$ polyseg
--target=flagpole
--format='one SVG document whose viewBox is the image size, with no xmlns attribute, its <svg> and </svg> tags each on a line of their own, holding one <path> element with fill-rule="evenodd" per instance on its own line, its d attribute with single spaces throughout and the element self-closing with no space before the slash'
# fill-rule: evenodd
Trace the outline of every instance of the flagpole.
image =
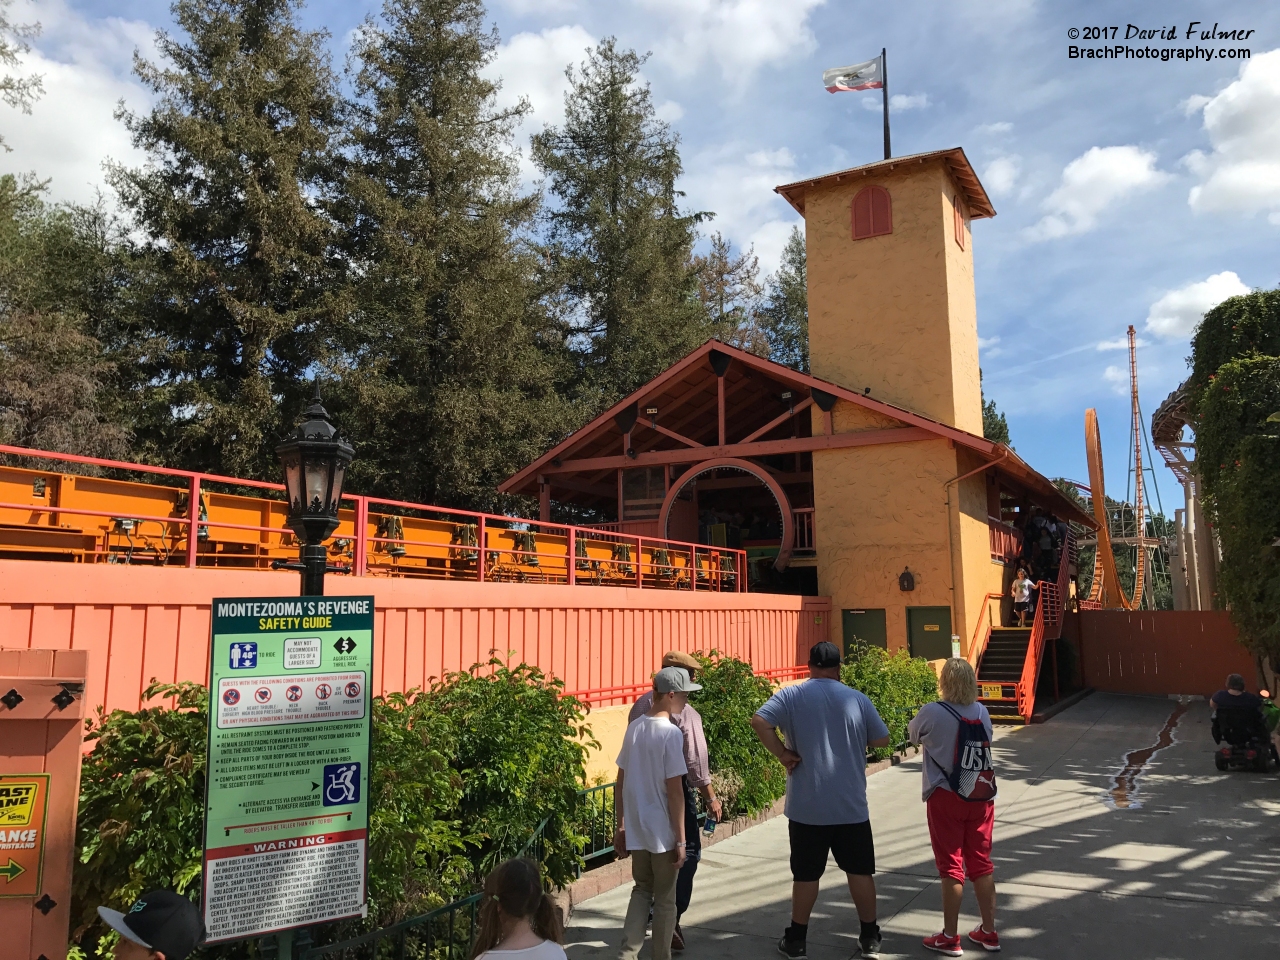
<svg viewBox="0 0 1280 960">
<path fill-rule="evenodd" d="M 884 159 L 891 159 L 888 85 L 887 78 L 887 65 L 886 48 L 882 48 L 881 61 L 881 72 L 883 103 L 883 125 Z"/>
</svg>

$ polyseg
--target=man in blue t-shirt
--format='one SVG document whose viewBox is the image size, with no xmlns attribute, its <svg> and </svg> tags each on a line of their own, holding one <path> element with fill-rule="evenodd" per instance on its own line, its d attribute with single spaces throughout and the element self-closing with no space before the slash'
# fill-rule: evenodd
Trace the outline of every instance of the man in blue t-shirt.
<svg viewBox="0 0 1280 960">
<path fill-rule="evenodd" d="M 785 813 L 789 820 L 790 864 L 793 877 L 792 922 L 777 945 L 780 952 L 793 960 L 806 960 L 807 924 L 817 896 L 829 852 L 848 877 L 849 888 L 860 919 L 859 945 L 863 956 L 878 956 L 881 940 L 876 914 L 874 845 L 866 797 L 866 754 L 868 747 L 887 747 L 890 733 L 868 697 L 840 682 L 841 655 L 834 644 L 824 641 L 814 645 L 809 655 L 810 680 L 779 690 L 755 714 L 750 723 L 763 744 L 786 767 L 788 774 Z"/>
</svg>

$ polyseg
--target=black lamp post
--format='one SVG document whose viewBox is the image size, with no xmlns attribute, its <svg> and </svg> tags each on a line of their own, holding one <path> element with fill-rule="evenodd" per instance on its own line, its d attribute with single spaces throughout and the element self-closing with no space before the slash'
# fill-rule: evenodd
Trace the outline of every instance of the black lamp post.
<svg viewBox="0 0 1280 960">
<path fill-rule="evenodd" d="M 321 402 L 318 382 L 311 404 L 305 412 L 305 420 L 275 448 L 284 470 L 286 491 L 289 504 L 288 524 L 300 541 L 300 563 L 276 562 L 275 567 L 301 570 L 301 596 L 322 596 L 324 592 L 324 576 L 327 570 L 338 571 L 346 568 L 327 566 L 324 542 L 339 525 L 338 512 L 346 469 L 354 454 L 353 447 L 340 438 Z"/>
</svg>

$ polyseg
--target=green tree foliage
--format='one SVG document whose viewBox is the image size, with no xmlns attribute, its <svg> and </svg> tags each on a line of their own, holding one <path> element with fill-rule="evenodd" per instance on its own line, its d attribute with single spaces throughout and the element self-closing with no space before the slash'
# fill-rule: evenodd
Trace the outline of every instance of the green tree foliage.
<svg viewBox="0 0 1280 960">
<path fill-rule="evenodd" d="M 523 663 L 513 668 L 496 659 L 465 672 L 450 674 L 422 696 L 424 708 L 440 714 L 448 723 L 457 744 L 450 760 L 463 785 L 458 814 L 463 828 L 480 839 L 476 858 L 479 879 L 499 861 L 515 854 L 530 837 L 531 829 L 547 819 L 544 866 L 552 883 L 564 884 L 574 877 L 583 838 L 575 832 L 588 748 L 600 746 L 591 739 L 583 706 L 575 698 L 562 696 L 564 684 Z"/>
<path fill-rule="evenodd" d="M 983 435 L 985 439 L 1011 446 L 1011 441 L 1006 415 L 998 409 L 994 400 L 987 400 L 983 391 L 981 395 L 983 426 Z"/>
<path fill-rule="evenodd" d="M 331 255 L 333 229 L 319 202 L 329 177 L 340 108 L 321 33 L 302 31 L 295 20 L 299 0 L 175 0 L 172 13 L 182 35 L 157 34 L 159 65 L 137 58 L 134 72 L 155 97 L 154 107 L 144 114 L 121 113 L 136 145 L 150 161 L 139 169 L 113 168 L 109 177 L 145 239 L 152 266 L 143 317 L 148 344 L 138 359 L 139 382 L 144 388 L 138 428 L 147 458 L 232 475 L 273 478 L 278 470 L 272 450 L 282 424 L 281 413 L 302 406 L 305 374 L 317 358 L 318 334 L 336 309 L 336 268 Z"/>
<path fill-rule="evenodd" d="M 772 694 L 773 686 L 768 679 L 754 674 L 749 663 L 712 651 L 708 657 L 698 656 L 702 667 L 697 679 L 704 689 L 693 696 L 692 701 L 702 718 L 710 768 L 714 772 L 731 772 L 741 784 L 735 798 L 736 809 L 724 811 L 726 818 L 739 814 L 754 814 L 766 808 L 786 792 L 786 771 L 763 746 L 750 726 L 750 719 Z"/>
<path fill-rule="evenodd" d="M 40 23 L 26 24 L 13 23 L 8 17 L 8 10 L 12 5 L 12 0 L 0 0 L 0 66 L 12 69 L 18 65 L 22 55 L 30 50 L 29 41 L 40 34 L 41 27 Z M 0 75 L 0 98 L 9 106 L 30 114 L 33 102 L 43 93 L 43 78 L 38 75 L 20 77 L 8 72 Z M 8 153 L 12 150 L 0 136 L 0 147 Z"/>
<path fill-rule="evenodd" d="M 30 178 L 0 177 L 0 442 L 84 455 L 127 458 L 128 427 L 117 387 L 118 365 L 104 353 L 123 323 L 125 296 L 119 287 L 124 259 L 115 223 L 99 208 L 47 205 L 41 198 L 43 186 Z"/>
<path fill-rule="evenodd" d="M 803 372 L 809 372 L 809 352 L 807 286 L 807 258 L 804 234 L 799 227 L 793 227 L 784 249 L 778 270 L 767 278 L 764 302 L 760 311 L 760 322 L 768 342 L 770 359 Z"/>
<path fill-rule="evenodd" d="M 862 692 L 871 700 L 890 731 L 890 746 L 873 751 L 876 757 L 887 757 L 906 741 L 907 725 L 919 706 L 937 699 L 937 677 L 927 661 L 921 658 L 914 658 L 903 648 L 891 654 L 878 646 L 857 642 L 847 653 L 840 677 L 846 685 Z"/>
<path fill-rule="evenodd" d="M 631 392 L 711 335 L 697 293 L 697 277 L 692 255 L 700 215 L 681 211 L 676 181 L 682 170 L 677 136 L 655 116 L 650 90 L 638 77 L 643 58 L 606 37 L 577 69 L 569 68 L 563 127 L 548 127 L 532 139 L 532 156 L 544 175 L 553 201 L 545 215 L 548 284 L 560 292 L 558 301 L 582 370 L 581 392 L 595 409 Z"/>
<path fill-rule="evenodd" d="M 760 282 L 758 257 L 750 249 L 735 255 L 730 242 L 717 232 L 711 235 L 707 253 L 695 256 L 694 263 L 698 280 L 698 294 L 705 311 L 706 327 L 717 339 L 760 356 L 769 357 L 769 345 L 766 333 L 760 322 L 760 302 L 763 289 Z"/>
<path fill-rule="evenodd" d="M 367 20 L 356 42 L 355 100 L 349 132 L 350 161 L 338 209 L 353 270 L 353 310 L 335 329 L 333 367 L 344 383 L 335 414 L 358 445 L 351 479 L 365 492 L 402 499 L 494 508 L 496 483 L 532 459 L 567 430 L 566 407 L 556 388 L 568 374 L 562 342 L 538 296 L 536 259 L 524 237 L 536 210 L 536 198 L 519 196 L 511 132 L 528 107 L 496 108 L 497 84 L 481 75 L 497 49 L 497 35 L 485 31 L 480 0 L 387 0 L 381 21 Z"/>
<path fill-rule="evenodd" d="M 1203 485 L 1203 503 L 1222 550 L 1218 574 L 1218 601 L 1229 608 L 1242 640 L 1257 654 L 1280 659 L 1280 558 L 1272 544 L 1280 534 L 1280 426 L 1269 418 L 1280 410 L 1280 290 L 1256 292 L 1227 300 L 1206 314 L 1193 339 L 1191 398 L 1195 419 L 1197 476 Z"/>
</svg>

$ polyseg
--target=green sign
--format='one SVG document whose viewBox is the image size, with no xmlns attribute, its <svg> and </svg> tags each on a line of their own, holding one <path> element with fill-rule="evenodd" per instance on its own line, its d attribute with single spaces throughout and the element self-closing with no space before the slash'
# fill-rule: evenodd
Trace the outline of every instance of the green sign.
<svg viewBox="0 0 1280 960">
<path fill-rule="evenodd" d="M 374 598 L 368 596 L 214 599 L 212 623 L 208 764 L 204 854 L 203 911 L 208 943 L 227 941 L 366 914 L 366 877 Z"/>
</svg>

